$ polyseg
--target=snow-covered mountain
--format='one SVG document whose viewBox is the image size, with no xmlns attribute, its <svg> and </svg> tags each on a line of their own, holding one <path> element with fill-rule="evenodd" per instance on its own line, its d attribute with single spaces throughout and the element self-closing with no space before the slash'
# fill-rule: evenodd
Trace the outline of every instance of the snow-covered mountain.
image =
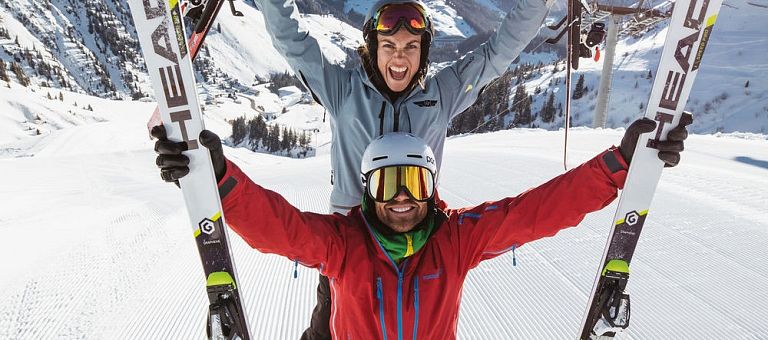
<svg viewBox="0 0 768 340">
<path fill-rule="evenodd" d="M 2 1 L 0 9 L 0 27 L 6 32 L 0 36 L 0 59 L 7 64 L 19 63 L 23 75 L 13 74 L 15 82 L 24 84 L 23 77 L 28 77 L 33 86 L 60 88 L 106 98 L 129 98 L 140 95 L 137 83 L 146 82 L 135 33 L 127 4 L 123 1 L 110 1 L 23 0 L 19 1 Z"/>
<path fill-rule="evenodd" d="M 138 47 L 131 18 L 125 1 L 20 0 L 0 2 L 0 60 L 8 80 L 0 80 L 0 92 L 10 88 L 24 88 L 31 96 L 58 97 L 59 93 L 80 93 L 96 97 L 128 100 L 148 96 L 151 92 Z M 704 57 L 702 68 L 687 107 L 697 115 L 692 131 L 703 133 L 740 131 L 762 133 L 768 131 L 768 47 L 763 38 L 768 7 L 756 0 L 726 0 Z M 235 90 L 257 101 L 271 102 L 269 91 L 260 91 L 254 86 L 270 79 L 271 75 L 290 71 L 290 67 L 274 48 L 264 28 L 263 17 L 251 0 L 235 4 L 246 16 L 233 17 L 226 8 L 222 11 L 197 64 L 202 79 L 201 96 L 214 97 L 222 93 Z M 622 127 L 639 116 L 646 103 L 652 80 L 646 77 L 655 71 L 666 29 L 663 22 L 640 37 L 622 36 L 618 45 L 607 127 Z M 343 64 L 356 57 L 354 50 L 363 39 L 358 24 L 371 5 L 369 1 L 302 0 L 299 7 L 317 14 L 303 13 L 302 19 L 332 61 Z M 514 1 L 508 0 L 479 0 L 471 1 L 429 0 L 429 4 L 438 31 L 437 38 L 449 46 L 459 40 L 479 34 L 496 24 Z M 558 56 L 539 42 L 555 33 L 545 29 L 513 67 L 527 66 L 522 85 L 532 97 L 533 120 L 525 125 L 556 129 L 562 126 L 563 116 L 547 123 L 538 115 L 551 93 L 555 93 L 556 104 L 564 101 L 563 62 L 557 64 L 558 70 L 553 72 Z M 9 132 L 0 141 L 14 140 L 30 134 L 60 128 L 48 120 L 35 118 L 48 113 L 16 100 L 2 105 L 15 105 L 27 113 L 25 118 L 11 118 L 11 110 L 0 114 L 4 130 Z M 585 60 L 573 79 L 584 74 L 587 94 L 573 104 L 573 125 L 591 125 L 602 61 L 596 63 Z M 496 124 L 501 128 L 509 126 L 515 119 L 512 113 Z M 558 21 L 562 5 L 558 3 L 548 22 Z M 253 115 L 264 110 L 247 110 L 225 115 L 230 118 L 246 112 Z M 512 99 L 517 83 L 509 87 L 509 107 L 515 106 Z M 484 112 L 486 121 L 493 118 L 497 112 Z M 275 112 L 283 112 L 283 107 L 268 106 Z"/>
</svg>

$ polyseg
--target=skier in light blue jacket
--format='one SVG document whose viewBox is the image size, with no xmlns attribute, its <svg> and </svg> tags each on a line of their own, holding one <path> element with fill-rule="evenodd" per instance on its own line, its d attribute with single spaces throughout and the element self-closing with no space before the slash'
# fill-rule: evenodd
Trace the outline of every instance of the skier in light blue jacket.
<svg viewBox="0 0 768 340">
<path fill-rule="evenodd" d="M 365 18 L 363 33 L 365 44 L 359 48 L 361 67 L 354 70 L 347 70 L 328 61 L 315 38 L 310 35 L 302 23 L 294 0 L 255 0 L 264 15 L 267 28 L 277 49 L 285 58 L 316 100 L 329 113 L 332 132 L 331 155 L 331 182 L 333 186 L 330 201 L 330 211 L 346 214 L 351 208 L 360 205 L 363 192 L 359 171 L 359 165 L 366 146 L 378 136 L 395 131 L 409 132 L 424 139 L 434 152 L 436 164 L 440 167 L 447 130 L 452 118 L 472 105 L 486 85 L 503 74 L 538 32 L 553 0 L 518 0 L 489 40 L 450 65 L 431 76 L 427 75 L 429 49 L 435 34 L 428 8 L 420 0 L 380 0 L 373 5 Z M 302 339 L 331 339 L 328 327 L 331 308 L 331 293 L 328 279 L 322 276 L 318 289 L 318 303 L 313 313 L 310 328 L 303 334 Z"/>
</svg>

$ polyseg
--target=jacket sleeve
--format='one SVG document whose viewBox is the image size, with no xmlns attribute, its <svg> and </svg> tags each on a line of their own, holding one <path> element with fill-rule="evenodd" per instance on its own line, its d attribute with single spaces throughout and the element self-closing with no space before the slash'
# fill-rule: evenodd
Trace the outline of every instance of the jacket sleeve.
<svg viewBox="0 0 768 340">
<path fill-rule="evenodd" d="M 482 89 L 493 80 L 501 76 L 536 35 L 539 30 L 548 11 L 544 0 L 517 0 L 498 28 L 489 40 L 448 67 L 438 72 L 435 76 L 440 95 L 440 99 L 444 109 L 442 113 L 448 121 L 465 110 L 476 101 Z"/>
<path fill-rule="evenodd" d="M 261 252 L 281 255 L 308 267 L 318 268 L 324 276 L 335 277 L 342 265 L 345 241 L 341 231 L 348 218 L 339 214 L 331 215 L 324 215 L 300 211 L 291 205 L 281 196 L 256 184 L 241 171 L 234 163 L 227 161 L 227 172 L 219 183 L 219 188 L 225 220 L 228 226 L 244 239 L 251 247 Z"/>
<path fill-rule="evenodd" d="M 273 41 L 274 46 L 288 62 L 295 72 L 297 77 L 308 87 L 316 101 L 326 108 L 332 116 L 338 112 L 340 100 L 348 89 L 346 88 L 352 73 L 329 61 L 323 53 L 316 39 L 310 35 L 306 27 L 300 24 L 300 14 L 294 0 L 257 0 L 256 2 L 263 13 L 266 27 Z"/>
<path fill-rule="evenodd" d="M 451 218 L 455 218 L 463 257 L 461 261 L 470 268 L 477 266 L 481 261 L 495 257 L 531 241 L 555 235 L 560 230 L 577 225 L 588 213 L 602 209 L 609 204 L 617 197 L 618 189 L 623 188 L 628 168 L 617 148 L 612 148 L 581 165 L 541 185 L 512 198 L 508 198 L 495 202 L 488 202 L 474 208 L 457 211 Z"/>
</svg>

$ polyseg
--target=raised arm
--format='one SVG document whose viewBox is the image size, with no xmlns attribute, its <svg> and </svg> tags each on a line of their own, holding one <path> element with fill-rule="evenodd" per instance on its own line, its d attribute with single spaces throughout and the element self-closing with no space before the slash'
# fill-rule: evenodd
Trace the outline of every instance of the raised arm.
<svg viewBox="0 0 768 340">
<path fill-rule="evenodd" d="M 306 27 L 300 23 L 300 14 L 294 0 L 255 0 L 263 14 L 267 29 L 273 41 L 274 46 L 288 62 L 302 82 L 307 85 L 315 98 L 333 115 L 338 111 L 340 99 L 344 96 L 347 89 L 345 85 L 349 83 L 348 78 L 351 77 L 351 73 L 332 63 L 325 57 L 316 39 L 310 35 Z"/>
<path fill-rule="evenodd" d="M 233 162 L 227 161 L 227 172 L 219 183 L 219 187 L 226 223 L 252 247 L 264 253 L 271 253 L 283 256 L 309 267 L 318 268 L 324 276 L 334 276 L 342 264 L 345 244 L 341 227 L 346 217 L 339 215 L 324 215 L 300 211 L 291 205 L 281 196 L 254 183 Z"/>
<path fill-rule="evenodd" d="M 612 148 L 587 162 L 535 188 L 529 190 L 516 197 L 486 203 L 471 209 L 457 211 L 451 218 L 457 219 L 457 232 L 465 253 L 461 255 L 470 269 L 481 261 L 495 257 L 531 241 L 555 235 L 560 230 L 577 225 L 588 213 L 602 209 L 616 198 L 618 190 L 623 187 L 628 168 L 618 149 Z"/>
<path fill-rule="evenodd" d="M 435 78 L 439 85 L 440 97 L 445 109 L 443 113 L 448 120 L 462 112 L 476 101 L 482 88 L 495 79 L 501 76 L 513 61 L 537 34 L 549 8 L 545 0 L 517 0 L 496 31 L 489 40 L 448 67 L 438 72 Z"/>
<path fill-rule="evenodd" d="M 640 135 L 653 131 L 657 126 L 656 122 L 647 118 L 642 118 L 632 123 L 627 129 L 618 148 L 612 148 L 581 165 L 551 180 L 516 197 L 483 204 L 472 209 L 460 210 L 451 213 L 453 233 L 461 250 L 465 268 L 472 268 L 483 260 L 495 257 L 531 241 L 554 235 L 561 230 L 579 224 L 587 213 L 602 209 L 617 197 L 617 191 L 623 188 L 629 166 Z M 684 149 L 684 142 L 688 135 L 686 126 L 692 123 L 692 114 L 685 112 L 681 118 L 678 126 L 670 130 L 666 140 L 657 142 L 655 147 L 658 151 L 658 157 L 668 167 L 675 167 L 680 162 L 680 154 Z"/>
</svg>

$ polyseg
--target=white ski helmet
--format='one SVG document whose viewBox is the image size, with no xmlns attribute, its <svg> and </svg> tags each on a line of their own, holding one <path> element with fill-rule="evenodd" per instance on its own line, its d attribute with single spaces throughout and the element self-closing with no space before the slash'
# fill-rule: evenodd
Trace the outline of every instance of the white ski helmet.
<svg viewBox="0 0 768 340">
<path fill-rule="evenodd" d="M 365 177 L 372 171 L 381 168 L 389 166 L 406 165 L 411 165 L 425 168 L 431 172 L 434 178 L 437 170 L 435 158 L 432 149 L 428 146 L 424 140 L 409 133 L 403 132 L 393 132 L 378 137 L 371 142 L 364 152 L 361 164 L 361 177 L 365 185 Z"/>
</svg>

